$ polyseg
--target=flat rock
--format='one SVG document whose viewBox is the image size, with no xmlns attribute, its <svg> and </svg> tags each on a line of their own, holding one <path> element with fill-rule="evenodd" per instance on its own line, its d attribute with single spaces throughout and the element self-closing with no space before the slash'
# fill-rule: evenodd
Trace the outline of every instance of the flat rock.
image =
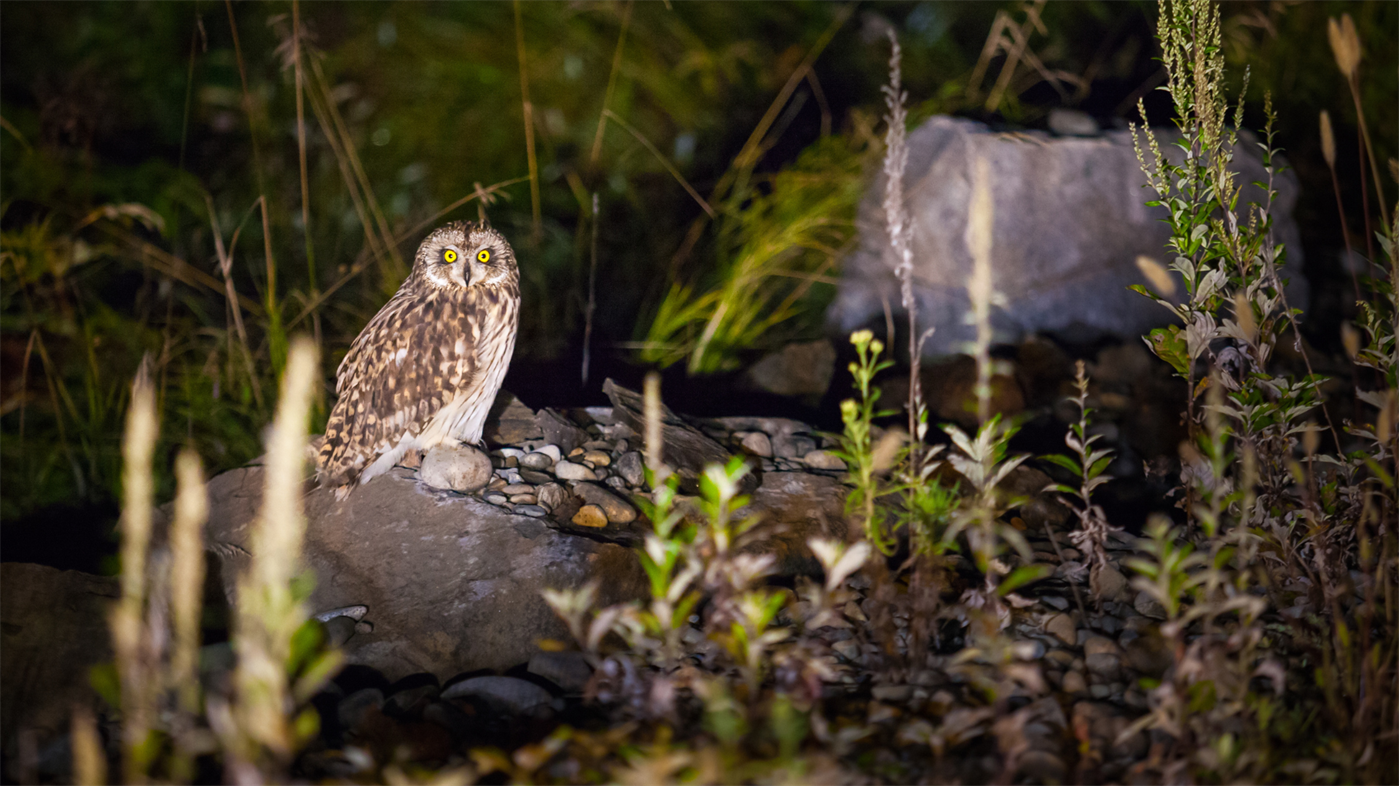
<svg viewBox="0 0 1399 786">
<path fill-rule="evenodd" d="M 628 451 L 619 457 L 614 467 L 615 472 L 629 485 L 635 488 L 642 488 L 644 484 L 644 464 L 641 454 L 635 451 Z"/>
<path fill-rule="evenodd" d="M 521 402 L 512 394 L 502 391 L 495 400 L 483 430 L 483 438 L 489 446 L 515 445 L 528 440 L 540 439 L 543 435 L 536 421 L 536 414 Z"/>
<path fill-rule="evenodd" d="M 1133 607 L 1137 613 L 1143 616 L 1155 619 L 1162 620 L 1166 619 L 1167 615 L 1167 611 L 1158 601 L 1145 591 L 1141 591 L 1136 596 L 1133 603 Z"/>
<path fill-rule="evenodd" d="M 348 662 L 374 667 L 391 680 L 413 673 L 453 674 L 476 669 L 505 669 L 530 660 L 541 637 L 569 641 L 568 632 L 539 594 L 545 588 L 577 588 L 595 579 L 601 583 L 600 605 L 647 596 L 646 582 L 634 554 L 621 546 L 557 531 L 544 520 L 519 515 L 476 499 L 432 489 L 415 481 L 408 470 L 396 469 L 352 491 L 346 500 L 338 502 L 330 492 L 308 488 L 304 498 L 307 525 L 303 562 L 317 577 L 308 605 L 312 611 L 364 604 L 373 631 L 358 633 L 345 644 Z M 237 576 L 248 564 L 249 533 L 261 499 L 262 467 L 246 467 L 223 473 L 209 481 L 210 517 L 207 529 L 210 547 L 221 559 L 225 593 L 234 598 Z"/>
<path fill-rule="evenodd" d="M 554 469 L 555 474 L 560 480 L 577 481 L 592 481 L 597 480 L 597 476 L 593 470 L 571 461 L 559 461 Z"/>
<path fill-rule="evenodd" d="M 726 465 L 731 456 L 720 444 L 678 416 L 662 404 L 662 460 L 674 469 L 688 493 L 693 493 L 698 488 L 698 478 L 708 464 Z M 617 422 L 625 425 L 637 434 L 645 434 L 642 395 L 606 379 L 602 388 L 613 404 L 613 416 Z M 750 475 L 741 482 L 746 492 L 756 487 L 756 480 Z"/>
<path fill-rule="evenodd" d="M 1072 615 L 1065 613 L 1060 613 L 1052 616 L 1045 624 L 1045 631 L 1071 646 L 1077 643 L 1077 628 Z"/>
<path fill-rule="evenodd" d="M 539 412 L 536 419 L 544 439 L 557 446 L 565 454 L 569 453 L 589 440 L 588 433 L 559 412 L 546 408 Z"/>
<path fill-rule="evenodd" d="M 591 678 L 593 670 L 582 653 L 574 651 L 562 651 L 560 652 L 539 652 L 532 656 L 527 667 L 528 671 L 552 682 L 568 694 L 582 694 Z"/>
<path fill-rule="evenodd" d="M 543 714 L 549 711 L 553 697 L 547 690 L 531 682 L 516 677 L 487 675 L 465 679 L 449 686 L 440 694 L 443 700 L 474 698 L 484 701 L 492 710 L 507 715 L 526 716 Z"/>
<path fill-rule="evenodd" d="M 96 707 L 98 701 L 87 676 L 92 666 L 113 659 L 107 620 L 112 604 L 121 597 L 118 579 L 24 563 L 4 563 L 0 565 L 0 644 L 0 727 L 3 731 L 6 751 L 11 751 L 14 735 L 23 729 L 35 732 L 39 744 L 68 735 L 69 717 L 75 703 Z"/>
</svg>

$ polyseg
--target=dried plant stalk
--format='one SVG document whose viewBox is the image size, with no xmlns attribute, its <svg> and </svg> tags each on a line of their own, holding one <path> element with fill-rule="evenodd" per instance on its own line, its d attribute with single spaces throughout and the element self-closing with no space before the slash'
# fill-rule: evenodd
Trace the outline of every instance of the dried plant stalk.
<svg viewBox="0 0 1399 786">
<path fill-rule="evenodd" d="M 113 614 L 111 626 L 121 689 L 123 724 L 123 772 L 125 782 L 134 784 L 146 781 L 146 742 L 154 716 L 154 696 L 150 654 L 145 649 L 149 642 L 143 622 L 146 597 L 146 564 L 151 533 L 153 488 L 151 464 L 158 432 L 158 421 L 150 372 L 150 358 L 148 354 L 143 360 L 133 385 L 123 444 L 123 508 L 120 524 L 122 539 L 121 599 Z"/>
<path fill-rule="evenodd" d="M 318 349 L 308 338 L 298 337 L 291 345 L 278 408 L 268 446 L 263 503 L 260 516 L 251 537 L 251 564 L 239 583 L 235 637 L 238 659 L 235 677 L 237 703 L 233 710 L 236 740 L 229 753 L 230 780 L 246 782 L 255 776 L 255 762 L 282 768 L 294 753 L 294 736 L 287 719 L 291 705 L 286 669 L 293 632 L 307 619 L 301 605 L 293 595 L 292 582 L 299 570 L 305 523 L 300 498 L 305 477 L 307 424 L 318 364 Z M 263 750 L 270 754 L 271 762 L 264 759 Z"/>
</svg>

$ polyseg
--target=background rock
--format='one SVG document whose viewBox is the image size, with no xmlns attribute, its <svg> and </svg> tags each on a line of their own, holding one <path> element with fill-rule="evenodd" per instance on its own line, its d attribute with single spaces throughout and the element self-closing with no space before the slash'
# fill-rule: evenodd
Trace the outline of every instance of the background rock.
<svg viewBox="0 0 1399 786">
<path fill-rule="evenodd" d="M 1016 343 L 1027 333 L 1051 332 L 1073 341 L 1087 341 L 1106 335 L 1132 339 L 1172 319 L 1169 312 L 1125 288 L 1146 281 L 1134 263 L 1141 253 L 1166 263 L 1164 245 L 1169 235 L 1164 210 L 1143 205 L 1155 195 L 1146 189 L 1128 131 L 1111 131 L 1096 137 L 1057 138 L 1039 131 L 997 133 L 974 121 L 938 115 L 910 133 L 905 188 L 913 235 L 914 273 L 922 328 L 937 327 L 924 349 L 930 356 L 960 352 L 974 332 L 964 319 L 969 310 L 965 288 L 973 266 L 965 238 L 973 161 L 980 156 L 989 163 L 995 212 L 993 255 L 994 284 L 1005 301 L 992 309 L 997 343 Z M 844 336 L 861 327 L 884 324 L 884 302 L 898 312 L 900 300 L 881 209 L 884 187 L 882 176 L 871 186 L 861 207 L 859 225 L 865 227 L 859 248 L 845 261 L 842 284 L 828 315 L 828 327 Z M 1290 171 L 1275 178 L 1274 233 L 1288 248 L 1289 297 L 1293 306 L 1306 308 L 1308 289 L 1301 275 L 1300 235 L 1291 214 L 1299 188 Z M 1240 184 L 1268 180 L 1254 147 L 1242 138 L 1234 157 Z M 1169 145 L 1173 132 L 1157 131 L 1161 146 L 1172 157 L 1181 152 Z M 1261 199 L 1261 190 L 1246 184 L 1241 203 Z"/>
<path fill-rule="evenodd" d="M 747 371 L 748 381 L 759 389 L 779 395 L 799 397 L 811 402 L 819 401 L 827 392 L 834 373 L 837 354 L 834 346 L 830 340 L 822 339 L 817 341 L 792 343 L 775 352 L 765 355 Z"/>
<path fill-rule="evenodd" d="M 596 578 L 601 584 L 600 604 L 645 596 L 647 586 L 635 556 L 623 547 L 556 531 L 540 519 L 521 516 L 473 498 L 429 488 L 400 467 L 356 489 L 341 503 L 325 490 L 309 490 L 305 498 L 307 525 L 304 562 L 317 575 L 310 611 L 362 604 L 369 607 L 365 619 L 373 624 L 372 633 L 355 635 L 344 646 L 349 662 L 371 666 L 392 680 L 416 672 L 450 674 L 479 669 L 503 669 L 529 661 L 539 637 L 570 641 L 569 633 L 539 596 L 544 588 L 574 588 Z M 246 467 L 224 473 L 210 480 L 210 517 L 208 532 L 212 550 L 222 558 L 224 589 L 232 600 L 237 574 L 246 566 L 249 531 L 261 500 L 262 467 Z"/>
<path fill-rule="evenodd" d="M 92 666 L 113 659 L 106 617 L 120 594 L 118 579 L 30 564 L 4 563 L 0 565 L 0 640 L 3 644 L 0 662 L 0 726 L 3 730 L 5 752 L 12 753 L 15 734 L 25 729 L 35 733 L 38 744 L 67 734 L 70 714 L 75 703 L 94 704 L 97 700 L 87 677 Z"/>
</svg>

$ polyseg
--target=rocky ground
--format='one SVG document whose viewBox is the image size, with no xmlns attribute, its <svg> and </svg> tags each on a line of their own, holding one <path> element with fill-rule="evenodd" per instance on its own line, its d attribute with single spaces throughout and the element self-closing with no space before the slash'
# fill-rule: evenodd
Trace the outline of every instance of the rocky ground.
<svg viewBox="0 0 1399 786">
<path fill-rule="evenodd" d="M 635 501 L 643 493 L 640 396 L 609 382 L 610 407 L 534 411 L 509 395 L 502 395 L 487 430 L 488 454 L 448 451 L 429 454 L 418 468 L 399 467 L 338 502 L 330 492 L 308 491 L 305 561 L 318 577 L 310 605 L 351 664 L 317 699 L 323 730 L 297 766 L 305 777 L 373 777 L 387 763 L 436 768 L 470 760 L 472 749 L 534 744 L 562 726 L 602 729 L 618 720 L 589 696 L 598 688 L 592 663 L 571 646 L 567 629 L 540 598 L 540 591 L 600 583 L 599 605 L 647 597 L 647 583 L 633 551 L 650 525 Z M 1173 662 L 1159 628 L 1162 607 L 1130 586 L 1125 562 L 1136 548 L 1133 534 L 1114 532 L 1096 600 L 1089 591 L 1085 557 L 1068 544 L 1075 523 L 1067 509 L 1041 492 L 1050 477 L 1024 466 L 1007 481 L 1008 491 L 1029 500 L 1006 516 L 1053 574 L 1020 590 L 1006 629 L 1019 679 L 994 713 L 981 686 L 997 676 L 966 660 L 962 624 L 941 619 L 920 663 L 913 663 L 908 642 L 915 610 L 905 579 L 882 595 L 861 572 L 846 580 L 840 619 L 814 632 L 836 675 L 821 689 L 826 725 L 814 731 L 836 764 L 830 776 L 841 780 L 1083 782 L 1131 781 L 1151 765 L 1155 732 L 1122 733 L 1148 708 L 1142 680 L 1158 679 Z M 689 495 L 702 465 L 745 454 L 754 468 L 746 490 L 770 529 L 758 549 L 776 555 L 776 587 L 821 570 L 804 543 L 812 535 L 846 539 L 844 464 L 832 452 L 834 438 L 794 419 L 749 417 L 693 419 L 665 412 L 666 460 L 677 467 Z M 64 712 L 29 713 L 50 693 L 70 707 L 72 676 L 109 656 L 97 599 L 116 595 L 115 581 L 32 566 L 4 565 L 6 685 L 26 679 L 25 708 L 7 688 L 6 726 L 33 732 L 6 740 L 9 771 L 62 779 L 68 759 Z M 1103 349 L 1093 369 L 1099 432 L 1120 455 L 1112 472 L 1126 485 L 1147 483 L 1144 456 L 1172 437 L 1161 394 L 1174 383 L 1138 346 Z M 247 535 L 260 503 L 262 467 L 255 464 L 211 479 L 208 536 L 228 598 L 247 556 Z M 1044 342 L 1028 342 L 1000 381 L 997 406 L 1060 429 L 1078 414 L 1061 406 L 1067 356 Z M 955 365 L 933 368 L 928 387 L 942 417 L 958 419 L 957 399 L 970 389 Z M 941 591 L 944 610 L 978 579 L 964 559 L 950 556 L 952 582 Z M 232 656 L 225 643 L 206 646 L 209 685 L 217 685 Z M 572 781 L 566 763 L 557 762 L 536 777 Z M 50 642 L 62 639 L 68 654 L 60 665 Z M 1016 740 L 1013 759 L 1001 753 L 1008 734 Z"/>
</svg>

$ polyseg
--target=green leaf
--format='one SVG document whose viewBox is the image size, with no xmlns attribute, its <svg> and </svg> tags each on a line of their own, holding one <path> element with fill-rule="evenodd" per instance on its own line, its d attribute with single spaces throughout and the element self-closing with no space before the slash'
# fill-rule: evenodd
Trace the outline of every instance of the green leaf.
<svg viewBox="0 0 1399 786">
<path fill-rule="evenodd" d="M 1046 577 L 1052 573 L 1052 569 L 1048 565 L 1035 564 L 1022 566 L 1011 572 L 999 585 L 997 589 L 998 595 L 1005 596 L 1019 587 Z"/>
<path fill-rule="evenodd" d="M 1156 355 L 1169 364 L 1182 376 L 1187 376 L 1191 365 L 1186 342 L 1181 327 L 1174 325 L 1152 330 L 1147 341 L 1148 345 Z"/>
<path fill-rule="evenodd" d="M 1076 476 L 1081 475 L 1082 470 L 1075 458 L 1060 454 L 1055 454 L 1040 457 L 1045 461 L 1061 467 L 1072 473 Z"/>
</svg>

